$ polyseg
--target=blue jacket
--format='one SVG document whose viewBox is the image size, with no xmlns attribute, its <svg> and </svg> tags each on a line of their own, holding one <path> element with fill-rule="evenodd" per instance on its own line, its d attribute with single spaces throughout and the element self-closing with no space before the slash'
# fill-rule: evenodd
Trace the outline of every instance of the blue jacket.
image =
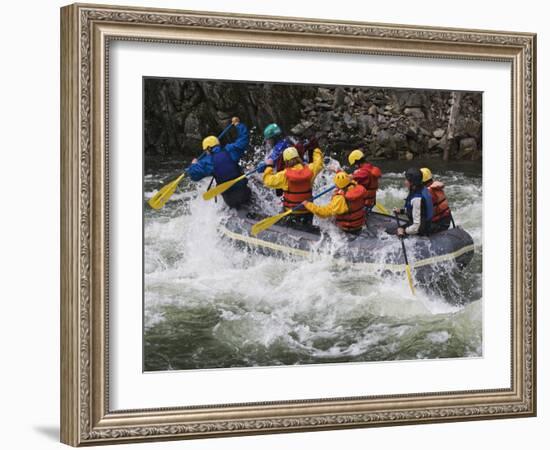
<svg viewBox="0 0 550 450">
<path fill-rule="evenodd" d="M 421 198 L 421 221 L 419 234 L 428 234 L 433 214 L 433 204 L 431 195 L 426 187 L 424 187 L 420 190 L 410 192 L 405 201 L 405 211 L 411 222 L 413 222 L 413 211 L 412 200 L 415 198 Z"/>
<path fill-rule="evenodd" d="M 422 204 L 423 210 L 423 218 L 427 220 L 431 221 L 433 214 L 433 205 L 432 198 L 429 192 L 425 186 L 421 189 L 423 190 L 410 192 L 406 199 L 405 204 L 405 210 L 408 216 L 412 214 L 412 209 L 411 200 L 414 198 L 421 197 L 423 200 Z"/>
<path fill-rule="evenodd" d="M 238 135 L 235 141 L 224 146 L 218 146 L 213 148 L 209 154 L 207 154 L 198 161 L 190 166 L 186 172 L 193 181 L 197 181 L 209 176 L 214 176 L 217 183 L 221 183 L 237 177 L 243 173 L 239 165 L 239 161 L 243 155 L 249 144 L 249 131 L 245 124 L 240 123 L 236 125 Z"/>
</svg>

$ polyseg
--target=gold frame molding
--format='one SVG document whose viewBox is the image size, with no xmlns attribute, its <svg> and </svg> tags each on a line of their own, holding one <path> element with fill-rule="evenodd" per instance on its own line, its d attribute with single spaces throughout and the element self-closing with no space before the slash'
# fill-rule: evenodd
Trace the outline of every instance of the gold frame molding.
<svg viewBox="0 0 550 450">
<path fill-rule="evenodd" d="M 527 416 L 536 415 L 536 279 L 536 206 L 535 137 L 536 35 L 527 33 L 442 28 L 219 13 L 75 4 L 61 8 L 61 442 L 75 446 L 153 440 L 284 432 Z M 114 40 L 194 44 L 441 58 L 506 61 L 512 66 L 512 300 L 512 332 L 511 385 L 509 389 L 294 401 L 147 410 L 110 411 L 108 392 L 108 108 L 108 70 L 109 43 Z"/>
</svg>

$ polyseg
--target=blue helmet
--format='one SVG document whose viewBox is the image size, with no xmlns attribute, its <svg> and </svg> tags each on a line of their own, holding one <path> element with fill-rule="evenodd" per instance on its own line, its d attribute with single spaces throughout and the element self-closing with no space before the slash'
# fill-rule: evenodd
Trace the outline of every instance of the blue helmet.
<svg viewBox="0 0 550 450">
<path fill-rule="evenodd" d="M 264 134 L 264 139 L 271 139 L 282 134 L 282 129 L 275 123 L 271 123 L 265 127 L 263 134 Z"/>
</svg>

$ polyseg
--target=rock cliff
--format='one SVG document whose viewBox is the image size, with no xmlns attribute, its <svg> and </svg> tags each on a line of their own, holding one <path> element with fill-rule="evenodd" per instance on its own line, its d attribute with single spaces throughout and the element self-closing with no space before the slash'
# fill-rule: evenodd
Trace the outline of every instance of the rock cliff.
<svg viewBox="0 0 550 450">
<path fill-rule="evenodd" d="M 475 160 L 481 159 L 482 127 L 482 93 L 476 92 L 380 88 L 314 86 L 283 84 L 208 81 L 149 78 L 144 81 L 144 145 L 146 158 L 154 159 L 163 158 L 186 159 L 200 153 L 200 139 L 209 134 L 217 134 L 228 124 L 231 117 L 237 114 L 252 130 L 254 144 L 261 144 L 261 132 L 268 123 L 277 122 L 287 133 L 299 137 L 317 136 L 324 150 L 341 159 L 350 149 L 359 147 L 364 149 L 371 159 L 408 159 L 425 158 Z"/>
</svg>

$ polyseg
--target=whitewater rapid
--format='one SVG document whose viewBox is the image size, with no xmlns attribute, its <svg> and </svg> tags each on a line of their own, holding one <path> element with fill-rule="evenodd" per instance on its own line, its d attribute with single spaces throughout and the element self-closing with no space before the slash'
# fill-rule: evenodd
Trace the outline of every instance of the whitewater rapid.
<svg viewBox="0 0 550 450">
<path fill-rule="evenodd" d="M 311 260 L 276 259 L 237 250 L 219 236 L 218 224 L 229 214 L 222 201 L 205 203 L 200 195 L 207 187 L 209 180 L 196 183 L 184 182 L 181 189 L 161 211 L 144 209 L 144 350 L 146 370 L 193 369 L 229 367 L 467 357 L 482 357 L 482 192 L 481 173 L 442 170 L 433 173 L 448 186 L 446 190 L 456 222 L 472 235 L 476 248 L 474 259 L 463 272 L 456 274 L 445 273 L 440 287 L 433 291 L 418 289 L 414 298 L 404 277 L 365 273 L 359 266 L 334 264 L 328 248 Z M 406 194 L 399 171 L 395 167 L 385 172 L 377 200 L 388 208 L 401 205 Z M 278 201 L 255 180 L 251 186 L 264 211 L 269 214 L 280 212 Z M 151 196 L 165 174 L 176 169 L 167 166 L 145 177 L 145 197 Z M 324 221 L 319 225 L 338 243 L 339 232 L 331 223 Z M 315 192 L 330 183 L 330 176 L 326 173 L 317 180 Z"/>
</svg>

